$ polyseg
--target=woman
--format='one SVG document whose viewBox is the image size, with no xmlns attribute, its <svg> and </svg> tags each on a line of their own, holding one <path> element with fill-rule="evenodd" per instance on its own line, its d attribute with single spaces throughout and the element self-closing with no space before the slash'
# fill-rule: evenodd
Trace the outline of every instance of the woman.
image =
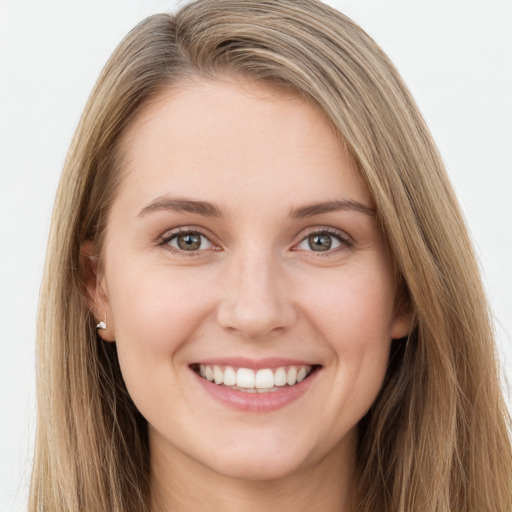
<svg viewBox="0 0 512 512">
<path fill-rule="evenodd" d="M 476 264 L 461 214 L 434 144 L 411 97 L 389 60 L 366 34 L 343 15 L 315 1 L 198 0 L 175 14 L 149 17 L 128 35 L 109 61 L 90 98 L 68 156 L 55 205 L 39 319 L 39 421 L 30 510 L 202 510 L 206 505 L 213 510 L 507 511 L 512 505 L 509 421 L 499 388 L 491 326 Z"/>
</svg>

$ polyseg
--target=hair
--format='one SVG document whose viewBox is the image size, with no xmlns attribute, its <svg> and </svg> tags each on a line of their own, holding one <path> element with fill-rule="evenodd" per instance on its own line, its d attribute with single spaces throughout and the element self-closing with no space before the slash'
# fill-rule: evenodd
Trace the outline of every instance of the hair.
<svg viewBox="0 0 512 512">
<path fill-rule="evenodd" d="M 143 21 L 124 38 L 106 65 L 90 97 L 67 156 L 54 208 L 38 316 L 38 425 L 29 510 L 33 511 L 105 511 L 140 512 L 149 509 L 149 453 L 147 423 L 133 405 L 122 378 L 114 345 L 98 339 L 85 288 L 80 251 L 83 241 L 92 240 L 99 259 L 106 225 L 120 179 L 121 135 L 140 110 L 162 91 L 185 84 L 187 79 L 196 76 L 213 79 L 226 73 L 284 88 L 320 107 L 354 158 L 374 201 L 381 230 L 390 251 L 413 322 L 408 338 L 394 341 L 385 383 L 372 407 L 358 425 L 356 511 L 505 512 L 512 510 L 512 457 L 509 416 L 501 392 L 493 330 L 477 264 L 465 224 L 438 151 L 412 97 L 388 57 L 364 31 L 341 13 L 315 0 L 198 0 L 171 14 L 154 15 Z"/>
</svg>

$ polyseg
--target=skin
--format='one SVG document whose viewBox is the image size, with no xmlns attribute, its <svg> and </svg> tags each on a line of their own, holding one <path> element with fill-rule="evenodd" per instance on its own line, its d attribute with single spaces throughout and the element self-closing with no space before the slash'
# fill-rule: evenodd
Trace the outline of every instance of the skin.
<svg viewBox="0 0 512 512">
<path fill-rule="evenodd" d="M 225 77 L 212 81 L 199 78 L 163 93 L 144 108 L 123 136 L 123 181 L 110 213 L 102 256 L 103 268 L 89 283 L 92 307 L 98 319 L 107 316 L 107 330 L 99 332 L 105 341 L 116 341 L 123 375 L 132 399 L 149 423 L 153 505 L 155 510 L 209 510 L 218 511 L 347 510 L 359 421 L 374 401 L 383 383 L 391 340 L 408 334 L 409 316 L 396 308 L 396 290 L 390 258 L 379 232 L 370 195 L 358 173 L 355 164 L 321 112 L 301 98 L 255 83 Z M 293 358 L 319 365 L 306 391 L 290 404 L 269 412 L 237 411 L 207 394 L 189 365 L 209 359 L 230 356 L 260 360 L 266 357 Z M 164 198 L 212 202 L 220 212 L 215 216 L 160 207 Z M 168 241 L 178 228 L 203 234 L 199 251 L 180 251 L 176 238 Z M 306 206 L 334 201 L 356 202 L 365 208 L 303 213 Z M 331 250 L 312 251 L 309 236 L 326 230 Z"/>
</svg>

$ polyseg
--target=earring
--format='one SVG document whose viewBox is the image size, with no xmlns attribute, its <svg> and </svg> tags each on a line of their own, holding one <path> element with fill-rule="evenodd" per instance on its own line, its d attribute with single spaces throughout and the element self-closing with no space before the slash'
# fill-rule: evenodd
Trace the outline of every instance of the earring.
<svg viewBox="0 0 512 512">
<path fill-rule="evenodd" d="M 96 326 L 97 330 L 98 329 L 106 330 L 107 326 L 106 321 L 106 315 L 104 321 L 100 321 Z"/>
</svg>

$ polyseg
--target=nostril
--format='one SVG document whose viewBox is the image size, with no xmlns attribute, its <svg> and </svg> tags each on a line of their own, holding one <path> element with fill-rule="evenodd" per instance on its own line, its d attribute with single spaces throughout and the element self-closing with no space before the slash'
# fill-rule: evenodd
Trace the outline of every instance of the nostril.
<svg viewBox="0 0 512 512">
<path fill-rule="evenodd" d="M 296 320 L 296 316 L 293 310 L 285 311 L 288 306 L 283 305 L 272 308 L 262 308 L 256 307 L 249 309 L 247 305 L 238 304 L 233 306 L 224 306 L 222 310 L 218 312 L 218 323 L 231 334 L 251 339 L 260 339 L 271 335 L 274 336 L 282 333 L 294 324 Z"/>
</svg>

